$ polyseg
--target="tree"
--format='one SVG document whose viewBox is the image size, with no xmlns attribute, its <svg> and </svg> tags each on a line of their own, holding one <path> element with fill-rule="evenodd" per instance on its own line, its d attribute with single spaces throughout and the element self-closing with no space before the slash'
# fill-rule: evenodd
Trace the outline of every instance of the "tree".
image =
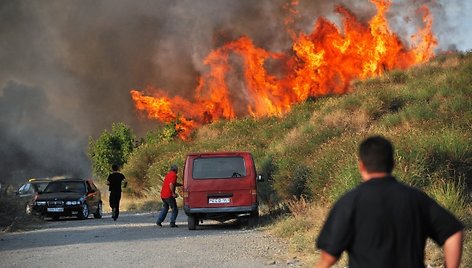
<svg viewBox="0 0 472 268">
<path fill-rule="evenodd" d="M 91 160 L 94 175 L 100 179 L 105 179 L 108 175 L 112 164 L 116 164 L 122 166 L 127 162 L 128 158 L 135 146 L 135 137 L 131 129 L 123 123 L 113 123 L 112 126 L 111 133 L 106 130 L 95 140 L 90 136 L 88 152 Z"/>
</svg>

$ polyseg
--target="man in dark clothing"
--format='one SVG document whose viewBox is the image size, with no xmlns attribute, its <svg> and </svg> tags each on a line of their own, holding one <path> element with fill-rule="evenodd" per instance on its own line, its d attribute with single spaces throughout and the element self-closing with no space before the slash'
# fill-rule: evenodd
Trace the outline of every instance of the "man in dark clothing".
<svg viewBox="0 0 472 268">
<path fill-rule="evenodd" d="M 179 227 L 175 223 L 178 214 L 178 210 L 176 200 L 177 195 L 175 191 L 177 186 L 181 186 L 182 185 L 177 183 L 177 176 L 178 168 L 176 165 L 172 165 L 169 172 L 166 175 L 163 182 L 161 190 L 161 197 L 163 204 L 163 206 L 160 212 L 156 223 L 158 226 L 162 226 L 162 223 L 165 219 L 167 215 L 170 206 L 172 208 L 172 212 L 170 220 L 170 227 Z"/>
<path fill-rule="evenodd" d="M 373 136 L 362 142 L 359 148 L 359 168 L 363 181 L 361 185 L 343 195 L 336 203 L 332 209 L 317 239 L 317 247 L 322 251 L 317 267 L 329 267 L 335 264 L 344 250 L 349 253 L 349 268 L 364 267 L 424 267 L 424 250 L 427 237 L 431 238 L 444 249 L 444 259 L 446 267 L 459 267 L 462 251 L 462 233 L 463 225 L 450 213 L 421 191 L 399 182 L 391 175 L 394 165 L 394 154 L 393 147 L 389 141 L 379 136 Z"/>
<path fill-rule="evenodd" d="M 126 187 L 126 182 L 125 177 L 122 173 L 118 172 L 118 165 L 114 164 L 112 166 L 112 170 L 113 172 L 108 176 L 107 181 L 107 185 L 109 185 L 109 191 L 110 193 L 109 198 L 109 202 L 110 206 L 112 209 L 112 217 L 114 221 L 116 221 L 119 215 L 119 208 L 121 196 L 122 187 L 122 183 L 123 183 L 123 187 Z"/>
</svg>

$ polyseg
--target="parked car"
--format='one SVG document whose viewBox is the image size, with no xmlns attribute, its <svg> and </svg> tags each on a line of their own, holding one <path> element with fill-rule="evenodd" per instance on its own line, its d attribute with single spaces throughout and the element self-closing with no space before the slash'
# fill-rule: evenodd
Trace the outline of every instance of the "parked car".
<svg viewBox="0 0 472 268">
<path fill-rule="evenodd" d="M 212 219 L 222 222 L 244 216 L 248 218 L 248 223 L 251 225 L 257 224 L 259 213 L 257 194 L 257 181 L 262 181 L 261 177 L 256 175 L 256 170 L 252 155 L 248 152 L 220 152 L 218 153 L 196 153 L 187 155 L 184 168 L 183 185 L 184 210 L 188 217 L 188 228 L 192 230 L 196 229 L 196 226 L 205 219 Z"/>
<path fill-rule="evenodd" d="M 16 196 L 20 203 L 24 204 L 25 212 L 28 215 L 32 213 L 33 205 L 39 193 L 43 191 L 47 186 L 51 180 L 49 179 L 29 179 L 27 182 L 20 186 L 16 192 Z"/>
<path fill-rule="evenodd" d="M 93 214 L 95 218 L 102 218 L 102 206 L 101 193 L 92 180 L 76 178 L 68 178 L 51 181 L 41 194 L 36 199 L 34 203 L 33 210 L 45 217 L 50 217 L 54 219 L 58 219 L 62 216 L 76 216 L 80 219 L 87 219 L 89 214 Z"/>
</svg>

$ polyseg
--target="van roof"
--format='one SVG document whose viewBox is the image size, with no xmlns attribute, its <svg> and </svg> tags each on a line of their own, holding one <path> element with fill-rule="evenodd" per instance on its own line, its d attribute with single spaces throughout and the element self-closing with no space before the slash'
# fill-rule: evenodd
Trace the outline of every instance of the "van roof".
<svg viewBox="0 0 472 268">
<path fill-rule="evenodd" d="M 221 152 L 208 152 L 194 153 L 190 153 L 186 155 L 188 156 L 229 156 L 244 155 L 251 154 L 250 152 L 244 151 L 223 151 Z"/>
</svg>

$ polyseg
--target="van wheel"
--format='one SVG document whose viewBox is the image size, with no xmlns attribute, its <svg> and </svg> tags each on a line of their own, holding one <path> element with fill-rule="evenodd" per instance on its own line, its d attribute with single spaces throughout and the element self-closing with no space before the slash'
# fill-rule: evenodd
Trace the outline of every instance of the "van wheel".
<svg viewBox="0 0 472 268">
<path fill-rule="evenodd" d="M 248 219 L 248 227 L 254 227 L 258 225 L 259 221 L 259 215 L 258 211 L 254 211 L 256 212 L 251 213 Z"/>
<path fill-rule="evenodd" d="M 188 229 L 191 230 L 195 230 L 196 228 L 197 223 L 198 219 L 193 215 L 188 215 Z"/>
</svg>

